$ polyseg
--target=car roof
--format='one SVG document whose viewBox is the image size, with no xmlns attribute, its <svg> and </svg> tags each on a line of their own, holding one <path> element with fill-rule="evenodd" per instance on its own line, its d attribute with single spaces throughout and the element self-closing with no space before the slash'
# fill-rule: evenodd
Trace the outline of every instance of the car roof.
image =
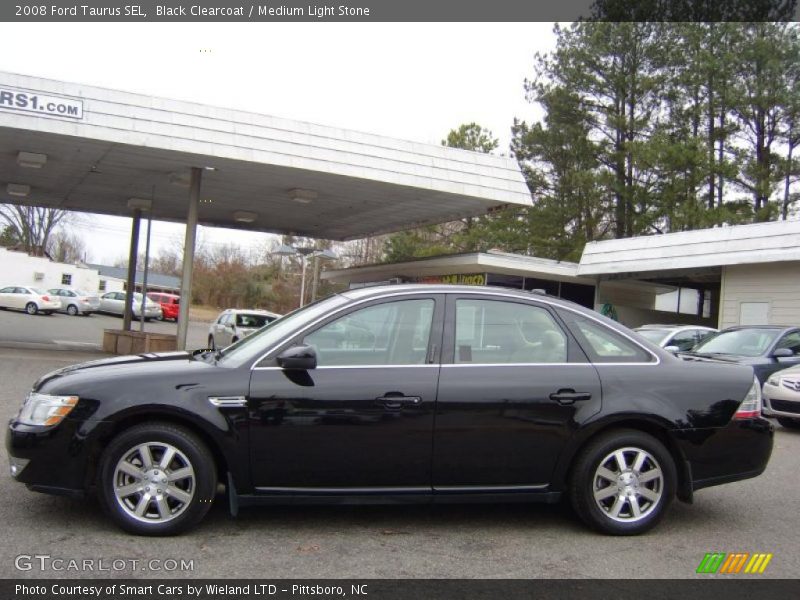
<svg viewBox="0 0 800 600">
<path fill-rule="evenodd" d="M 375 296 L 384 296 L 392 292 L 399 293 L 427 292 L 434 294 L 440 293 L 491 294 L 500 294 L 510 297 L 517 297 L 526 299 L 545 298 L 552 303 L 566 306 L 581 306 L 576 303 L 538 291 L 529 291 L 498 286 L 482 286 L 447 284 L 394 284 L 392 285 L 383 285 L 369 286 L 347 290 L 338 294 L 348 299 L 358 300 Z M 590 310 L 585 307 L 580 307 L 584 310 Z"/>
<path fill-rule="evenodd" d="M 705 329 L 714 331 L 715 329 L 711 327 L 703 325 L 694 325 L 688 324 L 674 325 L 662 324 L 664 325 L 656 324 L 646 324 L 634 328 L 634 330 L 669 330 L 692 329 Z"/>
<path fill-rule="evenodd" d="M 279 314 L 269 311 L 262 309 L 226 309 L 224 312 L 235 314 L 252 314 L 270 316 L 280 316 Z"/>
<path fill-rule="evenodd" d="M 789 330 L 796 329 L 800 328 L 800 327 L 796 326 L 780 325 L 737 325 L 726 328 L 720 332 L 739 330 L 752 329 L 779 330 Z"/>
</svg>

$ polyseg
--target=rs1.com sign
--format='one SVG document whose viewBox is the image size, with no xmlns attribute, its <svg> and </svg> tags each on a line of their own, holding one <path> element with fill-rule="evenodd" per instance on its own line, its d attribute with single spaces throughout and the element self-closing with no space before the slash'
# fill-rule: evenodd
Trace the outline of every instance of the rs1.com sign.
<svg viewBox="0 0 800 600">
<path fill-rule="evenodd" d="M 52 116 L 83 119 L 83 102 L 75 99 L 45 95 L 32 92 L 0 87 L 0 110 L 8 110 L 17 112 L 34 113 L 43 116 Z"/>
</svg>

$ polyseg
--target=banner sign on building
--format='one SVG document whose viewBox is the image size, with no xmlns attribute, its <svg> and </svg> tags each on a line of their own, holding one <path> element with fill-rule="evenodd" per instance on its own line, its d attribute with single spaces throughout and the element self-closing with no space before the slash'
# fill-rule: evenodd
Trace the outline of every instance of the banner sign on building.
<svg viewBox="0 0 800 600">
<path fill-rule="evenodd" d="M 448 284 L 471 285 L 481 286 L 486 285 L 486 274 L 479 273 L 477 274 L 457 274 L 434 276 L 429 276 L 417 278 L 416 282 L 420 283 L 435 284 Z"/>
<path fill-rule="evenodd" d="M 40 94 L 35 92 L 3 87 L 0 87 L 0 109 L 26 113 L 33 113 L 43 116 L 67 117 L 79 120 L 83 118 L 83 102 L 77 99 Z"/>
</svg>

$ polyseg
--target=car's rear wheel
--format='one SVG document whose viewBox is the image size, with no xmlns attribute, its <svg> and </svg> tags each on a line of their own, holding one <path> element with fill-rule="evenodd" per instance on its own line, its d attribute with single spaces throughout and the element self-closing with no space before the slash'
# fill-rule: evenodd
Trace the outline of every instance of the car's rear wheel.
<svg viewBox="0 0 800 600">
<path fill-rule="evenodd" d="M 26 305 L 25 310 L 29 315 L 33 315 L 37 314 L 38 310 L 37 306 L 34 302 L 30 302 Z"/>
<path fill-rule="evenodd" d="M 780 417 L 777 419 L 779 424 L 784 427 L 790 429 L 800 429 L 800 419 L 796 419 L 784 417 Z"/>
<path fill-rule="evenodd" d="M 74 305 L 69 305 L 67 309 L 67 313 L 71 316 L 76 316 L 78 313 L 78 308 Z"/>
<path fill-rule="evenodd" d="M 642 533 L 654 527 L 664 515 L 675 494 L 677 475 L 672 457 L 662 443 L 652 436 L 636 430 L 615 430 L 602 435 L 589 443 L 580 453 L 573 467 L 570 483 L 570 494 L 573 507 L 580 517 L 591 527 L 601 532 L 616 535 L 634 535 Z"/>
<path fill-rule="evenodd" d="M 191 431 L 168 423 L 145 423 L 126 430 L 113 439 L 103 454 L 99 472 L 99 496 L 105 509 L 121 528 L 133 533 L 143 535 L 171 535 L 179 533 L 197 524 L 209 510 L 216 490 L 217 478 L 214 460 L 206 445 Z"/>
</svg>

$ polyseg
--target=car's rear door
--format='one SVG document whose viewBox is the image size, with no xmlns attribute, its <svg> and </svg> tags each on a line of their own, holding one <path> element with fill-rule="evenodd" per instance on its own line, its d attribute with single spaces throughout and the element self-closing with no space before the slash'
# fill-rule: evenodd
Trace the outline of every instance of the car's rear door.
<svg viewBox="0 0 800 600">
<path fill-rule="evenodd" d="M 549 482 L 560 453 L 571 437 L 577 425 L 599 411 L 601 406 L 601 386 L 597 372 L 548 305 L 520 298 L 476 293 L 448 295 L 443 360 L 438 391 L 433 460 L 433 484 L 436 493 L 492 492 L 505 489 L 536 490 Z"/>
<path fill-rule="evenodd" d="M 429 493 L 431 484 L 431 451 L 439 362 L 443 297 L 435 294 L 421 294 L 410 297 L 375 300 L 353 308 L 330 319 L 283 345 L 311 345 L 317 352 L 318 368 L 302 371 L 281 369 L 269 358 L 252 370 L 249 403 L 252 480 L 261 493 L 309 493 L 378 494 Z"/>
</svg>

